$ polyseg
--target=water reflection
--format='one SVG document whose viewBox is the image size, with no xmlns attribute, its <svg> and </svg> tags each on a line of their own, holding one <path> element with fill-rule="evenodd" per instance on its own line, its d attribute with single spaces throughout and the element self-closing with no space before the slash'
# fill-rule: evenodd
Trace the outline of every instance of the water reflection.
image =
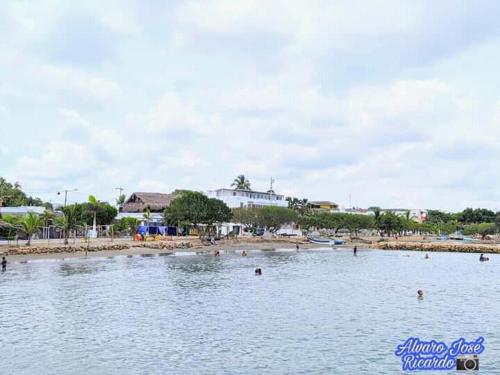
<svg viewBox="0 0 500 375">
<path fill-rule="evenodd" d="M 60 275 L 65 277 L 74 275 L 89 274 L 95 274 L 100 271 L 105 271 L 106 269 L 104 265 L 95 263 L 85 262 L 86 263 L 64 263 L 60 265 L 58 270 Z"/>
</svg>

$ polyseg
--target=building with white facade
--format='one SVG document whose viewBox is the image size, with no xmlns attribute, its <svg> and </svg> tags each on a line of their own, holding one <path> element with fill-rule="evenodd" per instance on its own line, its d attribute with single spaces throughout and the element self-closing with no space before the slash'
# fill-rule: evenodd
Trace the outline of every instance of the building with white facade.
<svg viewBox="0 0 500 375">
<path fill-rule="evenodd" d="M 427 217 L 427 210 L 423 209 L 407 209 L 397 208 L 395 209 L 381 209 L 380 213 L 382 214 L 387 212 L 391 212 L 400 217 L 407 217 L 413 221 L 421 223 L 425 221 Z"/>
<path fill-rule="evenodd" d="M 216 198 L 224 202 L 229 208 L 259 208 L 269 206 L 288 207 L 288 203 L 285 199 L 284 195 L 277 194 L 271 190 L 267 192 L 262 192 L 250 190 L 243 190 L 220 188 L 222 189 L 212 190 L 207 192 L 208 197 L 212 198 Z"/>
</svg>

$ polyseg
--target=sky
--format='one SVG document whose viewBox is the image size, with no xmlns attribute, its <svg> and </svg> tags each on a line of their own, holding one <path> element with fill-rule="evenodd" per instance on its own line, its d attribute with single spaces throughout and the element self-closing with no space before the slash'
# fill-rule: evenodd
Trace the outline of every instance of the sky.
<svg viewBox="0 0 500 375">
<path fill-rule="evenodd" d="M 307 1 L 205 0 L 166 1 L 148 0 L 67 1 L 63 0 L 0 1 L 0 176 L 19 182 L 28 193 L 59 204 L 58 190 L 79 189 L 69 194 L 69 201 L 85 201 L 90 193 L 102 200 L 113 201 L 121 186 L 127 194 L 137 191 L 169 192 L 177 189 L 210 190 L 229 186 L 236 176 L 244 173 L 255 190 L 267 190 L 272 175 L 275 192 L 312 200 L 328 200 L 357 207 L 422 208 L 453 210 L 480 206 L 500 211 L 500 119 L 500 30 L 498 1 L 311 0 Z"/>
</svg>

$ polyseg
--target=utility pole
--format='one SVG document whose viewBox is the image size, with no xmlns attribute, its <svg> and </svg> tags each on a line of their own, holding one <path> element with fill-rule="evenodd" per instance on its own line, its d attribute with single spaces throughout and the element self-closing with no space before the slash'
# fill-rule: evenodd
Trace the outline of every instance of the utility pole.
<svg viewBox="0 0 500 375">
<path fill-rule="evenodd" d="M 121 187 L 117 187 L 114 189 L 119 191 L 119 197 L 121 197 L 122 193 L 124 190 L 125 189 Z"/>
<path fill-rule="evenodd" d="M 62 192 L 64 192 L 64 207 L 66 207 L 67 203 L 67 198 L 68 192 L 75 192 L 79 190 L 77 189 L 72 189 L 70 190 L 66 189 Z M 56 194 L 60 195 L 63 193 L 60 191 Z"/>
</svg>

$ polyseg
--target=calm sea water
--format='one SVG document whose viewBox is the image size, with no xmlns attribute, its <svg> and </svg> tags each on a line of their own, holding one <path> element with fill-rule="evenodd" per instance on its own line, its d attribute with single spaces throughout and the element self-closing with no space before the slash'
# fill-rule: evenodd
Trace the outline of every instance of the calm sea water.
<svg viewBox="0 0 500 375">
<path fill-rule="evenodd" d="M 486 351 L 480 356 L 481 371 L 488 374 L 500 372 L 500 257 L 490 256 L 491 262 L 480 263 L 476 254 L 431 253 L 431 260 L 424 260 L 422 253 L 359 250 L 356 258 L 347 250 L 308 252 L 251 252 L 248 257 L 224 254 L 220 257 L 203 256 L 127 257 L 32 261 L 26 264 L 10 264 L 7 272 L 0 274 L 0 374 L 7 374 L 363 374 L 401 374 L 401 362 L 394 354 L 395 347 L 410 336 L 450 342 L 461 337 L 471 340 L 484 335 Z M 417 300 L 416 291 L 420 288 L 425 291 L 425 300 Z M 262 267 L 263 276 L 254 276 L 255 267 Z"/>
</svg>

